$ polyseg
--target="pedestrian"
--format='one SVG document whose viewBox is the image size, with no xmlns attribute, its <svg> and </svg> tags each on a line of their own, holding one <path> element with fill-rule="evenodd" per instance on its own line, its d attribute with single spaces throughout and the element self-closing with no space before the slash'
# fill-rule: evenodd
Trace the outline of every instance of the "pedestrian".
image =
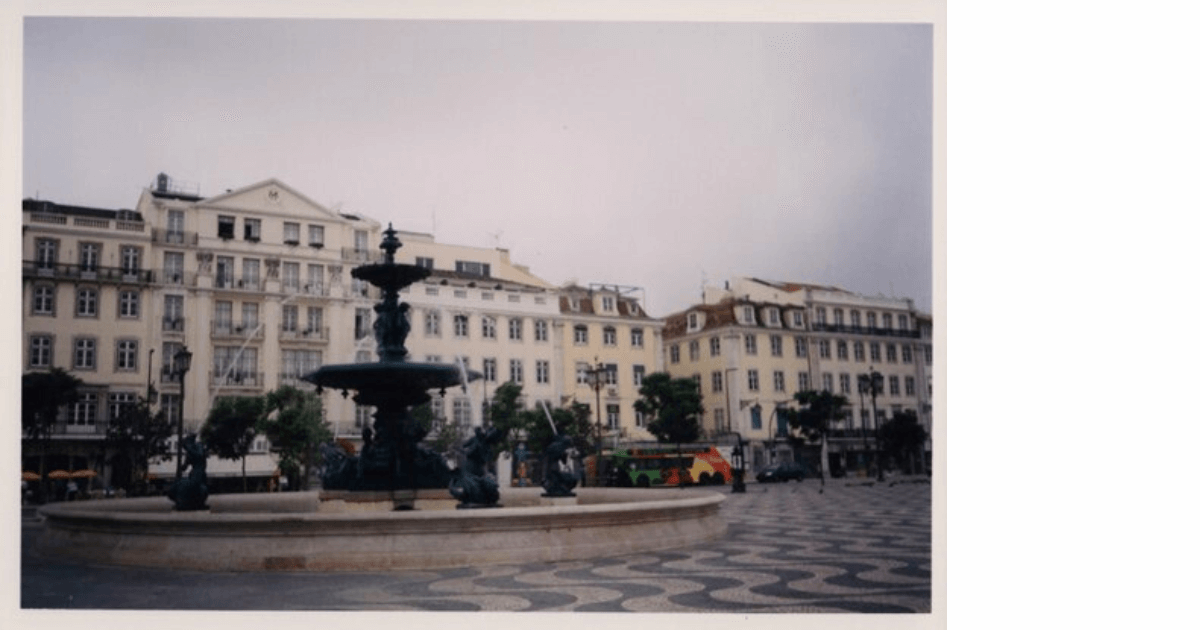
<svg viewBox="0 0 1200 630">
<path fill-rule="evenodd" d="M 66 497 L 68 501 L 74 501 L 78 492 L 78 487 L 75 481 L 73 479 L 68 481 L 66 489 Z"/>
</svg>

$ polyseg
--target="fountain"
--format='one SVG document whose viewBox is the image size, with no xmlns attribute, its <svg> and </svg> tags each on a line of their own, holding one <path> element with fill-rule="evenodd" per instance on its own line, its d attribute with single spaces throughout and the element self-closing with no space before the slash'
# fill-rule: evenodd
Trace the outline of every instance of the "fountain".
<svg viewBox="0 0 1200 630">
<path fill-rule="evenodd" d="M 360 455 L 338 454 L 326 448 L 326 457 L 336 462 L 327 468 L 321 482 L 326 491 L 385 491 L 391 493 L 403 489 L 413 492 L 420 488 L 447 488 L 453 479 L 444 458 L 419 444 L 428 432 L 410 414 L 411 407 L 430 401 L 429 391 L 445 389 L 480 377 L 480 373 L 467 371 L 456 365 L 409 362 L 405 343 L 410 330 L 408 315 L 409 305 L 399 301 L 399 290 L 427 277 L 431 270 L 420 266 L 396 263 L 395 254 L 401 244 L 390 224 L 380 245 L 386 254 L 383 263 L 363 265 L 352 270 L 352 276 L 383 289 L 383 300 L 374 307 L 376 318 L 373 326 L 379 360 L 375 363 L 327 365 L 302 378 L 318 387 L 340 389 L 345 394 L 354 389 L 356 404 L 376 407 L 373 430 L 364 430 L 364 444 Z M 462 492 L 463 505 L 495 505 L 494 492 L 487 492 L 486 481 L 473 478 L 472 471 L 460 471 L 454 479 L 457 486 L 469 489 Z M 411 508 L 411 504 L 401 503 L 399 509 Z"/>
<path fill-rule="evenodd" d="M 724 496 L 707 490 L 587 488 L 573 492 L 574 482 L 560 474 L 549 474 L 544 496 L 539 488 L 500 488 L 484 469 L 500 436 L 495 429 L 478 427 L 466 444 L 467 462 L 452 474 L 443 458 L 420 445 L 426 433 L 409 411 L 430 398 L 429 391 L 460 385 L 480 376 L 454 365 L 407 362 L 408 305 L 399 301 L 399 290 L 430 275 L 428 269 L 395 262 L 395 252 L 401 245 L 390 225 L 383 240 L 384 262 L 354 268 L 352 275 L 384 289 L 374 326 L 379 362 L 324 366 L 303 378 L 318 387 L 356 392 L 355 402 L 376 407 L 373 429 L 364 429 L 364 447 L 356 457 L 333 445 L 322 446 L 325 462 L 321 491 L 200 496 L 201 465 L 193 491 L 180 485 L 179 496 L 191 491 L 189 509 L 176 511 L 168 497 L 99 500 L 52 504 L 39 509 L 45 526 L 34 546 L 40 553 L 78 561 L 187 570 L 236 571 L 352 571 L 418 569 L 586 559 L 693 545 L 724 535 L 726 525 L 718 510 Z M 560 472 L 565 440 L 547 453 L 547 470 Z"/>
</svg>

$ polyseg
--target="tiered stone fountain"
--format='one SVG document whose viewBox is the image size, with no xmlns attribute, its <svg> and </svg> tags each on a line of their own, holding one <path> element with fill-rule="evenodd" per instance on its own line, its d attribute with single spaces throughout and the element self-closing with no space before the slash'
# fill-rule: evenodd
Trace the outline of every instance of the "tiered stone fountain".
<svg viewBox="0 0 1200 630">
<path fill-rule="evenodd" d="M 383 242 L 385 262 L 355 268 L 352 275 L 384 289 L 374 328 L 380 360 L 375 363 L 325 366 L 304 378 L 318 387 L 354 391 L 357 403 L 376 407 L 374 428 L 362 453 L 356 457 L 328 446 L 322 492 L 210 495 L 205 510 L 176 511 L 167 497 L 83 501 L 48 505 L 39 510 L 46 524 L 35 546 L 40 553 L 81 561 L 194 570 L 237 571 L 355 571 L 428 568 L 595 558 L 692 545 L 721 536 L 727 528 L 718 508 L 724 496 L 707 490 L 584 488 L 568 499 L 541 497 L 541 488 L 498 488 L 480 465 L 494 436 L 479 430 L 471 443 L 473 465 L 452 475 L 443 458 L 419 446 L 425 431 L 410 414 L 411 407 L 429 399 L 431 392 L 463 384 L 465 378 L 457 366 L 407 362 L 408 305 L 399 301 L 399 290 L 428 276 L 428 269 L 394 262 L 399 243 L 390 225 Z M 458 510 L 454 507 L 494 507 L 480 510 Z"/>
</svg>

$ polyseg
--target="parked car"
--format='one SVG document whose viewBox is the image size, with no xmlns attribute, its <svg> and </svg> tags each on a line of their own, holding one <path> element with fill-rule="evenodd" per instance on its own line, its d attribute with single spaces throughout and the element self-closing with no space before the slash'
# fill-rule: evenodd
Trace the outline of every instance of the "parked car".
<svg viewBox="0 0 1200 630">
<path fill-rule="evenodd" d="M 778 482 L 785 482 L 792 480 L 803 481 L 804 477 L 804 473 L 800 464 L 795 462 L 782 462 L 765 468 L 756 475 L 756 479 L 761 483 Z"/>
</svg>

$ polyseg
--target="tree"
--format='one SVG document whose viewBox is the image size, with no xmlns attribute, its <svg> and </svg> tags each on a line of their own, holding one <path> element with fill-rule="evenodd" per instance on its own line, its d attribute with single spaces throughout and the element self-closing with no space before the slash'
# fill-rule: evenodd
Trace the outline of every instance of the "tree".
<svg viewBox="0 0 1200 630">
<path fill-rule="evenodd" d="M 646 375 L 639 390 L 641 398 L 635 402 L 634 408 L 648 417 L 647 429 L 662 443 L 675 443 L 682 474 L 682 443 L 696 441 L 700 434 L 699 416 L 704 412 L 698 383 L 693 378 L 672 378 L 665 371 Z"/>
<path fill-rule="evenodd" d="M 844 417 L 848 402 L 845 397 L 826 391 L 815 391 L 809 390 L 796 393 L 794 397 L 803 407 L 798 410 L 790 410 L 786 412 L 790 428 L 798 430 L 808 440 L 820 440 L 821 450 L 821 478 L 823 486 L 828 468 L 828 435 L 831 423 Z"/>
<path fill-rule="evenodd" d="M 60 408 L 68 404 L 74 403 L 78 398 L 78 389 L 84 382 L 58 367 L 45 372 L 32 372 L 22 376 L 22 427 L 25 437 L 33 444 L 38 445 L 39 457 L 39 495 L 45 497 L 45 456 L 48 449 L 50 436 L 54 433 Z"/>
<path fill-rule="evenodd" d="M 504 436 L 497 446 L 497 451 L 513 453 L 517 444 L 523 435 L 526 435 L 531 426 L 531 414 L 522 408 L 521 398 L 522 392 L 522 386 L 510 381 L 499 386 L 495 391 L 488 410 L 488 417 L 491 424 L 502 432 Z"/>
<path fill-rule="evenodd" d="M 893 414 L 893 418 L 882 424 L 879 428 L 879 436 L 882 450 L 896 461 L 904 463 L 906 472 L 912 474 L 915 468 L 913 461 L 914 453 L 923 452 L 924 445 L 927 438 L 927 432 L 921 424 L 915 411 L 907 410 Z"/>
<path fill-rule="evenodd" d="M 257 433 L 257 426 L 263 415 L 266 401 L 260 396 L 235 396 L 217 398 L 201 430 L 201 439 L 205 445 L 221 459 L 240 460 L 242 468 L 243 492 L 248 492 L 246 473 L 246 457 L 249 453 Z"/>
<path fill-rule="evenodd" d="M 332 432 L 322 417 L 321 399 L 314 394 L 289 386 L 283 386 L 267 394 L 264 412 L 257 429 L 268 438 L 279 455 L 279 468 L 292 482 L 288 488 L 294 490 L 306 489 L 309 472 L 317 457 L 317 445 L 332 440 Z"/>
<path fill-rule="evenodd" d="M 171 453 L 170 440 L 173 434 L 172 425 L 167 419 L 164 411 L 152 412 L 148 401 L 140 396 L 133 404 L 121 405 L 116 416 L 110 420 L 105 436 L 106 446 L 114 452 L 108 463 L 113 464 L 118 457 L 124 457 L 129 465 L 129 479 L 121 481 L 125 483 L 135 483 L 145 479 L 150 460 L 167 455 Z"/>
</svg>

